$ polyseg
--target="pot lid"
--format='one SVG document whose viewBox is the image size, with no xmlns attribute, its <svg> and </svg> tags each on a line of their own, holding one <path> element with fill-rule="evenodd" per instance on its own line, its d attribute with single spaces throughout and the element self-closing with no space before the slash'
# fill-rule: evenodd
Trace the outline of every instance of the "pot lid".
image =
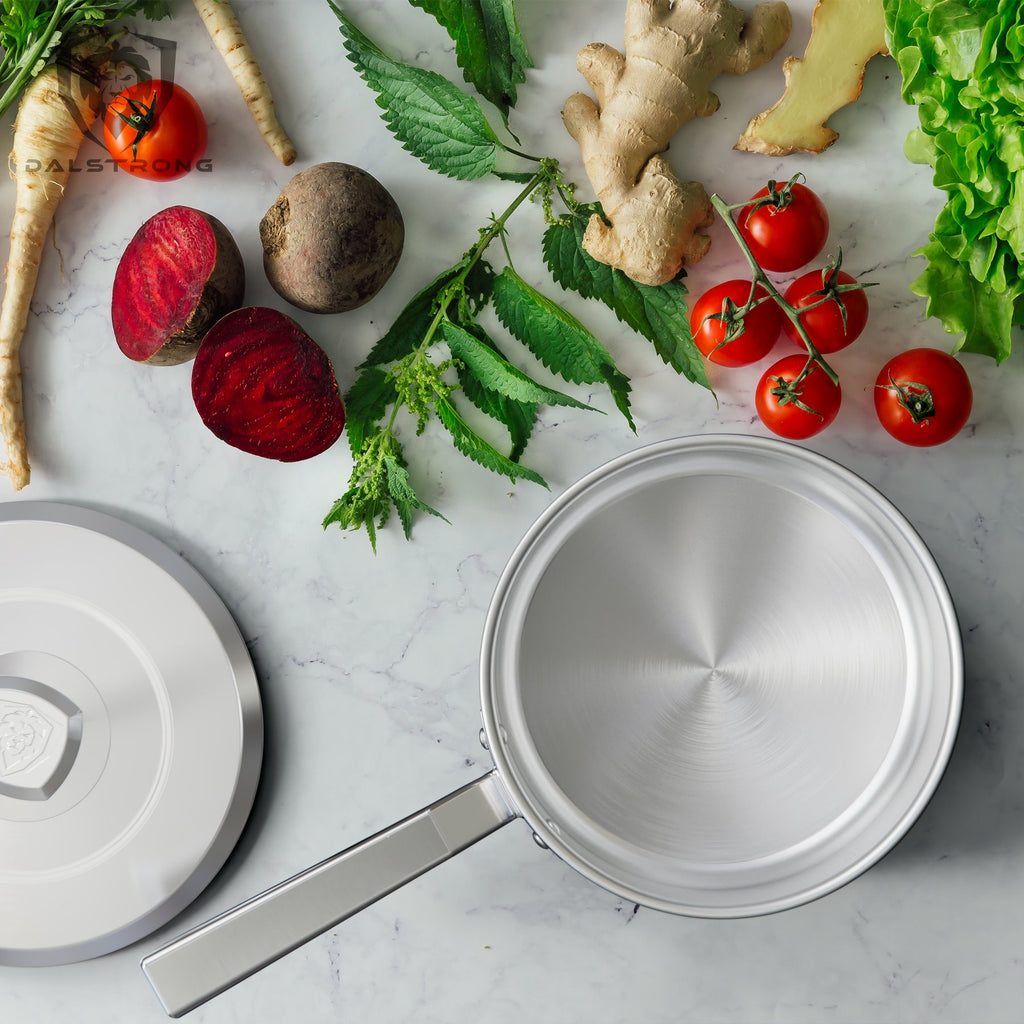
<svg viewBox="0 0 1024 1024">
<path fill-rule="evenodd" d="M 239 836 L 254 799 L 262 759 L 263 725 L 258 686 L 247 648 L 229 612 L 207 582 L 177 554 L 143 531 L 107 514 L 59 503 L 10 502 L 0 506 L 0 902 L 0 964 L 29 966 L 65 963 L 91 958 L 124 946 L 160 927 L 188 905 L 217 873 Z"/>
</svg>

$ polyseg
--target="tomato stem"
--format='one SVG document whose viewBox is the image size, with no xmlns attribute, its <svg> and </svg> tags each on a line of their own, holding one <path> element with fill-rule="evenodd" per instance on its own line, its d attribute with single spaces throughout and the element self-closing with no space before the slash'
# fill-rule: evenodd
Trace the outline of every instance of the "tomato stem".
<svg viewBox="0 0 1024 1024">
<path fill-rule="evenodd" d="M 915 424 L 921 424 L 934 417 L 936 411 L 933 393 L 927 385 L 917 382 L 905 380 L 895 380 L 890 372 L 888 376 L 890 384 L 881 386 L 886 390 L 892 391 L 896 394 L 899 405 L 906 409 Z"/>
<path fill-rule="evenodd" d="M 792 323 L 808 353 L 807 364 L 793 383 L 796 384 L 810 373 L 814 365 L 818 364 L 834 385 L 839 383 L 838 375 L 821 354 L 811 339 L 796 309 L 788 303 L 769 278 L 759 264 L 731 215 L 731 210 L 738 208 L 725 203 L 719 195 L 715 194 L 710 197 L 711 204 L 721 216 L 738 245 L 751 268 L 753 274 L 752 293 L 758 283 L 765 289 Z M 795 175 L 788 185 L 796 181 L 800 175 Z M 741 209 L 749 204 L 739 204 Z"/>
<path fill-rule="evenodd" d="M 116 115 L 127 125 L 135 131 L 135 136 L 132 142 L 132 152 L 134 160 L 138 160 L 138 144 L 152 130 L 155 120 L 155 112 L 157 97 L 155 91 L 148 106 L 131 98 L 125 98 L 125 102 L 131 110 L 130 115 L 121 110 L 115 110 Z"/>
</svg>

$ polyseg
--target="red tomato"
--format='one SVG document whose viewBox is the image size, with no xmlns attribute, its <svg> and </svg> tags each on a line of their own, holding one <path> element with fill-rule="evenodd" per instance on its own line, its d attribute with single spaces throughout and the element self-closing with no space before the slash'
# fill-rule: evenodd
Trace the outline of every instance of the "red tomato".
<svg viewBox="0 0 1024 1024">
<path fill-rule="evenodd" d="M 816 193 L 800 183 L 791 181 L 780 187 L 773 182 L 751 197 L 751 203 L 738 211 L 737 226 L 759 265 L 766 271 L 789 272 L 804 266 L 820 254 L 825 245 L 829 230 L 829 219 L 826 209 Z"/>
<path fill-rule="evenodd" d="M 755 403 L 759 417 L 768 428 L 780 436 L 792 439 L 803 439 L 818 433 L 833 422 L 839 410 L 841 401 L 841 389 L 817 363 L 800 379 L 808 360 L 804 355 L 794 354 L 781 359 L 770 366 L 758 383 L 755 394 Z"/>
<path fill-rule="evenodd" d="M 968 375 L 959 361 L 944 351 L 928 348 L 916 348 L 904 352 L 892 358 L 881 370 L 876 380 L 874 399 L 877 415 L 884 428 L 895 438 L 905 444 L 921 447 L 941 444 L 955 436 L 964 426 L 970 414 L 973 402 L 973 392 Z"/>
<path fill-rule="evenodd" d="M 182 176 L 192 169 L 204 154 L 207 142 L 207 125 L 198 104 L 192 95 L 180 86 L 170 81 L 152 80 L 137 83 L 119 93 L 107 107 L 104 116 L 104 142 L 111 155 L 122 169 L 134 175 L 151 180 L 171 180 Z"/>
<path fill-rule="evenodd" d="M 751 295 L 752 281 L 737 279 L 724 282 L 706 291 L 693 306 L 690 321 L 693 338 L 699 350 L 714 363 L 731 367 L 747 365 L 764 357 L 775 344 L 780 334 L 782 315 L 775 301 L 768 298 L 768 292 L 759 284 L 755 291 L 755 299 L 766 299 L 750 309 L 738 320 L 732 316 L 746 305 Z"/>
<path fill-rule="evenodd" d="M 812 309 L 799 314 L 799 318 L 815 347 L 823 354 L 836 352 L 850 344 L 862 333 L 867 322 L 869 310 L 864 288 L 839 291 L 839 286 L 856 286 L 856 279 L 844 271 L 824 269 L 808 272 L 794 281 L 784 295 L 785 300 L 796 309 L 814 305 Z M 805 346 L 795 326 L 788 317 L 784 317 L 782 327 L 787 337 L 802 350 Z"/>
</svg>

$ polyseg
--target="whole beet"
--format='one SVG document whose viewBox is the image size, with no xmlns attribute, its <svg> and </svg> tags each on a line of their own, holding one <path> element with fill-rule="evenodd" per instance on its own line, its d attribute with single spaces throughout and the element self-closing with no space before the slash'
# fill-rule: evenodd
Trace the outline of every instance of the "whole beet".
<svg viewBox="0 0 1024 1024">
<path fill-rule="evenodd" d="M 270 283 L 281 296 L 298 308 L 317 313 L 334 313 L 354 309 L 371 299 L 383 286 L 397 266 L 404 244 L 404 222 L 396 201 L 380 182 L 363 169 L 340 162 L 319 163 L 293 176 L 259 224 L 265 270 Z"/>
</svg>

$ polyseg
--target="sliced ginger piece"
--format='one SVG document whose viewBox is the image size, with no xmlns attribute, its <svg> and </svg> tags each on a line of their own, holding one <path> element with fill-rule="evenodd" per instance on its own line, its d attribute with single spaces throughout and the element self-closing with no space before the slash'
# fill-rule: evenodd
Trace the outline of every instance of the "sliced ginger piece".
<svg viewBox="0 0 1024 1024">
<path fill-rule="evenodd" d="M 883 0 L 818 0 L 813 12 L 811 36 L 802 59 L 791 56 L 784 61 L 785 87 L 783 96 L 771 107 L 753 117 L 734 148 L 776 157 L 797 152 L 820 153 L 838 139 L 838 133 L 825 125 L 828 118 L 840 108 L 855 101 L 861 94 L 866 64 L 873 56 L 887 53 Z"/>
</svg>

